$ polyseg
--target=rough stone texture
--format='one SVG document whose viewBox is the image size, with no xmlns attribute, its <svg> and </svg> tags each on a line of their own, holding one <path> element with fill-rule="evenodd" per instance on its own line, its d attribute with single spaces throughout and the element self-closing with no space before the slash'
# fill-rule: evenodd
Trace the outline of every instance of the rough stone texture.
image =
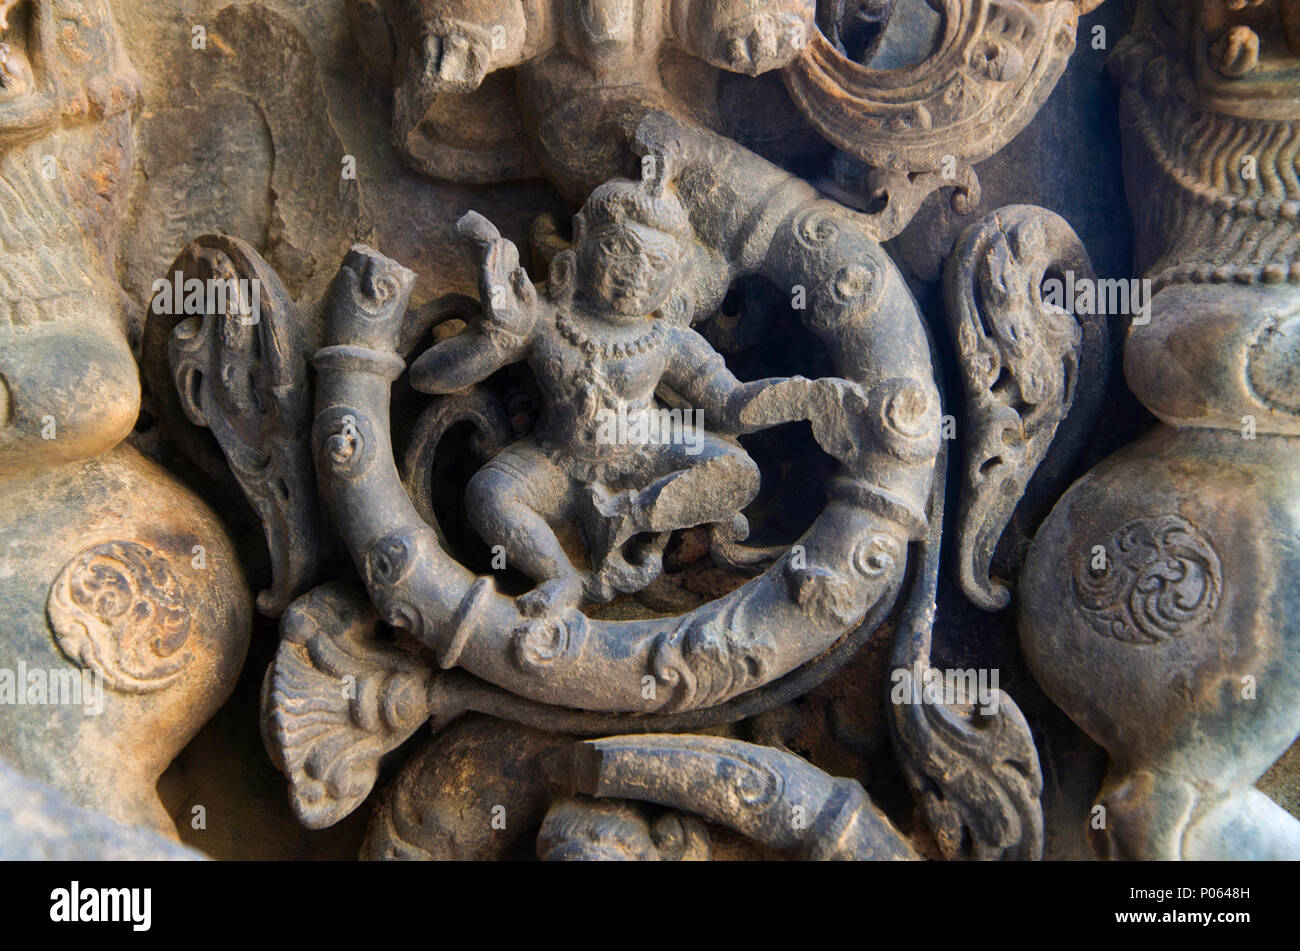
<svg viewBox="0 0 1300 951">
<path fill-rule="evenodd" d="M 61 39 L 16 8 L 0 97 L 0 213 L 42 229 L 58 274 L 5 232 L 3 387 L 0 551 L 0 666 L 99 671 L 107 709 L 99 720 L 56 706 L 59 721 L 125 730 L 127 756 L 83 730 L 75 743 L 35 736 L 36 704 L 3 711 L 0 754 L 77 801 L 224 858 L 515 859 L 1061 858 L 1142 856 L 1287 854 L 1296 822 L 1286 607 L 1296 599 L 1277 525 L 1290 512 L 1294 390 L 1289 135 L 1294 54 L 1279 5 L 1081 2 L 757 0 L 279 0 L 227 5 L 185 0 L 53 1 Z M 1209 63 L 1198 87 L 1246 140 L 1259 133 L 1260 184 L 1163 178 L 1140 143 L 1195 156 L 1178 70 L 1183 60 Z M 1160 290 L 1147 326 L 1049 301 L 1046 281 L 1129 277 L 1134 245 L 1123 197 L 1115 87 L 1102 70 L 1141 5 L 1133 37 L 1116 53 L 1138 262 Z M 185 307 L 158 280 L 256 280 L 259 296 Z M 619 433 L 620 411 L 704 410 L 699 432 Z M 1120 581 L 1078 568 L 1095 544 L 1151 598 L 1123 600 Z M 931 696 L 931 676 L 998 673 L 977 695 Z M 1259 699 L 1242 707 L 1215 686 L 1249 671 Z M 60 119 L 46 127 L 41 77 L 59 74 Z M 66 171 L 49 185 L 36 166 L 49 151 Z M 1168 844 L 1189 809 L 1185 853 Z M 1259 438 L 1231 437 L 1251 412 Z M 1091 825 L 1098 799 L 1114 823 Z"/>
<path fill-rule="evenodd" d="M 1147 320 L 1133 320 L 1124 351 L 1124 373 L 1132 390 L 1160 421 L 1150 432 L 1093 468 L 1062 496 L 1037 535 L 1022 577 L 1021 639 L 1030 667 L 1051 698 L 1110 753 L 1110 766 L 1097 802 L 1105 823 L 1092 826 L 1095 845 L 1104 856 L 1130 858 L 1300 858 L 1300 822 L 1255 786 L 1300 734 L 1296 700 L 1295 533 L 1297 402 L 1295 311 L 1300 266 L 1293 262 L 1300 202 L 1293 141 L 1300 116 L 1293 79 L 1297 45 L 1284 4 L 1263 3 L 1241 8 L 1142 3 L 1135 25 L 1112 61 L 1120 81 L 1126 178 L 1137 229 L 1137 260 L 1155 291 Z"/>
</svg>

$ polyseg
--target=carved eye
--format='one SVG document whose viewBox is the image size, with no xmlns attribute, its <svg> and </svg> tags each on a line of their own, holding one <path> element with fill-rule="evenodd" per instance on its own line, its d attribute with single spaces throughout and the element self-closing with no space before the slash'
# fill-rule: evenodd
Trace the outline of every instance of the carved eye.
<svg viewBox="0 0 1300 951">
<path fill-rule="evenodd" d="M 671 260 L 668 254 L 660 252 L 649 252 L 647 256 L 650 264 L 655 270 L 662 271 L 667 270 L 671 264 Z"/>
<path fill-rule="evenodd" d="M 600 247 L 603 252 L 610 255 L 621 256 L 627 256 L 633 251 L 625 240 L 617 236 L 610 235 L 603 237 L 600 242 Z"/>
</svg>

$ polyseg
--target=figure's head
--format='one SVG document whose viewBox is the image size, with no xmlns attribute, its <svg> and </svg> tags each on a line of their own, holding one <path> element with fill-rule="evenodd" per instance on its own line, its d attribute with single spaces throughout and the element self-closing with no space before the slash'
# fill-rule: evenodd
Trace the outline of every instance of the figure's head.
<svg viewBox="0 0 1300 951">
<path fill-rule="evenodd" d="M 674 292 L 693 233 L 685 209 L 666 183 L 616 179 L 597 187 L 575 219 L 578 292 L 612 319 L 633 319 L 651 314 L 662 307 Z"/>
</svg>

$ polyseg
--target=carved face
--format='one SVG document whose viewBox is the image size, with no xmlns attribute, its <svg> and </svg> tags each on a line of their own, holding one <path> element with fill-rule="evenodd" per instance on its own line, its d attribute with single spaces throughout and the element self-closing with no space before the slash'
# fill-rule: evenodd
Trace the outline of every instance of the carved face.
<svg viewBox="0 0 1300 951">
<path fill-rule="evenodd" d="M 658 309 L 668 300 L 677 277 L 680 247 L 672 236 L 639 223 L 625 221 L 605 224 L 585 235 L 578 248 L 578 273 L 583 296 L 598 305 L 598 309 L 612 319 L 644 317 Z"/>
</svg>

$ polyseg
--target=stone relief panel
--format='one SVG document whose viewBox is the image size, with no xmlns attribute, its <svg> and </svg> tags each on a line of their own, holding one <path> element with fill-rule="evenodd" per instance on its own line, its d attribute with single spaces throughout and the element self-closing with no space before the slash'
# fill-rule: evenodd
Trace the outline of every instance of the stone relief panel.
<svg viewBox="0 0 1300 951">
<path fill-rule="evenodd" d="M 1286 4 L 1096 0 L 260 0 L 23 0 L 0 7 L 0 251 L 5 255 L 0 333 L 0 600 L 9 619 L 0 644 L 0 760 L 24 804 L 5 815 L 22 855 L 68 854 L 61 837 L 34 831 L 33 812 L 117 824 L 104 853 L 275 859 L 649 861 L 1297 857 L 1292 554 L 1293 354 L 1295 25 Z M 81 687 L 84 702 L 33 698 L 30 676 Z M 70 738 L 56 749 L 40 725 L 49 710 Z"/>
</svg>

